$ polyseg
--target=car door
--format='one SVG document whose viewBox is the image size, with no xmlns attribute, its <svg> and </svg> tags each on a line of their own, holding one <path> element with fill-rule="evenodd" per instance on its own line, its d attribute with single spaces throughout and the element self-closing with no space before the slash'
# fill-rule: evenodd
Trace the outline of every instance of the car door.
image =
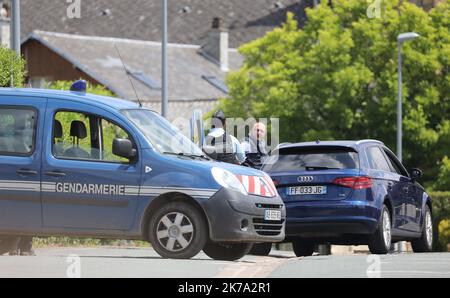
<svg viewBox="0 0 450 298">
<path fill-rule="evenodd" d="M 46 99 L 38 98 L 2 97 L 0 99 L 0 229 L 3 233 L 12 232 L 39 232 L 42 226 L 41 215 L 40 177 L 41 173 L 41 144 L 46 104 Z"/>
<path fill-rule="evenodd" d="M 371 171 L 371 175 L 374 181 L 382 188 L 379 189 L 385 189 L 386 193 L 389 197 L 393 205 L 393 227 L 396 229 L 404 229 L 405 222 L 404 213 L 404 203 L 402 193 L 402 183 L 398 174 L 392 172 L 385 154 L 380 146 L 369 146 L 366 150 L 368 160 Z"/>
<path fill-rule="evenodd" d="M 54 131 L 54 135 L 46 139 L 45 157 L 43 161 L 43 222 L 45 230 L 72 230 L 76 233 L 87 231 L 125 231 L 130 229 L 133 223 L 138 201 L 141 178 L 141 166 L 138 158 L 132 161 L 122 159 L 112 154 L 112 143 L 114 138 L 130 138 L 134 143 L 135 137 L 127 125 L 107 112 L 92 106 L 81 104 L 68 104 L 64 101 L 56 99 L 49 99 L 49 123 L 45 124 L 49 131 Z"/>
<path fill-rule="evenodd" d="M 389 163 L 392 172 L 398 174 L 400 178 L 399 180 L 403 205 L 403 209 L 402 211 L 405 223 L 404 224 L 403 229 L 408 231 L 415 232 L 420 232 L 420 219 L 422 207 L 422 203 L 423 191 L 410 178 L 408 173 L 402 164 L 390 150 L 386 148 L 383 148 Z"/>
</svg>

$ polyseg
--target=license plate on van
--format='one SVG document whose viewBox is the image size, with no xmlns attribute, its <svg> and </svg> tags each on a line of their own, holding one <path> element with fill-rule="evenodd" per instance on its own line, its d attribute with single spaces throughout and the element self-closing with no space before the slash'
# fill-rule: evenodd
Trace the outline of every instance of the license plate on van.
<svg viewBox="0 0 450 298">
<path fill-rule="evenodd" d="M 290 187 L 288 190 L 288 195 L 326 195 L 327 193 L 327 187 L 325 186 L 299 186 L 295 187 Z"/>
<path fill-rule="evenodd" d="M 281 211 L 275 210 L 265 210 L 265 214 L 264 219 L 267 221 L 280 221 L 281 219 Z"/>
</svg>

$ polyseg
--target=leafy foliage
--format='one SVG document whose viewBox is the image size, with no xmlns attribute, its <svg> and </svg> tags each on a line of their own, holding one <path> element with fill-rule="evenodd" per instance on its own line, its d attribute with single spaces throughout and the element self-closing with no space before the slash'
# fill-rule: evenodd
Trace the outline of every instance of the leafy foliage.
<svg viewBox="0 0 450 298">
<path fill-rule="evenodd" d="M 421 167 L 429 184 L 438 176 L 438 164 L 444 155 L 450 151 L 450 77 L 449 73 L 450 47 L 450 0 L 446 0 L 428 13 L 407 1 L 383 1 L 382 17 L 371 19 L 366 16 L 367 2 L 358 0 L 335 0 L 332 8 L 325 3 L 307 11 L 308 21 L 303 29 L 298 29 L 298 25 L 290 13 L 282 28 L 278 28 L 259 39 L 242 46 L 239 50 L 245 59 L 243 67 L 228 76 L 229 97 L 221 101 L 221 108 L 229 115 L 236 117 L 279 117 L 281 126 L 280 142 L 344 139 L 379 139 L 395 150 L 396 131 L 397 77 L 397 35 L 403 32 L 417 31 L 422 38 L 403 44 L 404 144 L 404 163 L 409 167 Z"/>
<path fill-rule="evenodd" d="M 25 62 L 23 58 L 19 56 L 17 56 L 15 52 L 0 45 L 0 87 L 12 87 L 11 80 L 13 78 L 13 87 L 23 87 L 25 75 Z"/>
<path fill-rule="evenodd" d="M 430 195 L 433 205 L 433 218 L 436 231 L 439 231 L 438 240 L 435 244 L 437 245 L 437 249 L 443 251 L 447 251 L 447 245 L 450 244 L 450 239 L 448 236 L 449 231 L 446 227 L 444 223 L 450 221 L 450 192 L 431 192 Z"/>
<path fill-rule="evenodd" d="M 444 247 L 448 245 L 450 242 L 450 220 L 444 220 L 439 223 L 439 228 L 438 226 L 440 238 L 439 236 L 441 245 Z"/>
</svg>

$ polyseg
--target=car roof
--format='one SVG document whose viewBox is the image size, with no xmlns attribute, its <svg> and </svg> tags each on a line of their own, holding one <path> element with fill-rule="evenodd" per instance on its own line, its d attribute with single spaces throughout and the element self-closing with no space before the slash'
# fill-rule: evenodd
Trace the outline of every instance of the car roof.
<svg viewBox="0 0 450 298">
<path fill-rule="evenodd" d="M 54 90 L 48 89 L 39 89 L 25 88 L 21 89 L 15 88 L 0 88 L 0 96 L 9 96 L 32 97 L 50 98 L 65 99 L 75 102 L 92 105 L 104 108 L 105 106 L 116 110 L 130 109 L 134 109 L 139 108 L 139 105 L 131 101 L 115 98 L 104 96 L 95 95 L 87 93 Z"/>
<path fill-rule="evenodd" d="M 380 145 L 384 145 L 384 143 L 380 141 L 376 140 L 371 140 L 367 139 L 369 140 L 348 141 L 350 140 L 332 141 L 323 141 L 309 142 L 305 142 L 285 144 L 280 146 L 280 149 L 292 148 L 303 147 L 345 147 L 356 149 L 363 145 L 370 144 Z"/>
</svg>

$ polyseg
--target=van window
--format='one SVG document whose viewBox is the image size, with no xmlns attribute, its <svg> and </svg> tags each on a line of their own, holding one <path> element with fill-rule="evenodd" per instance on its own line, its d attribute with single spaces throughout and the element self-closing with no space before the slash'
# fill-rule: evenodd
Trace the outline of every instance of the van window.
<svg viewBox="0 0 450 298">
<path fill-rule="evenodd" d="M 102 160 L 112 162 L 126 162 L 129 160 L 114 155 L 112 150 L 113 144 L 114 139 L 118 138 L 123 139 L 130 139 L 129 134 L 120 127 L 108 121 L 103 119 L 101 122 L 102 126 L 103 144 L 103 156 Z"/>
<path fill-rule="evenodd" d="M 99 161 L 118 163 L 128 163 L 129 160 L 119 157 L 113 154 L 112 146 L 115 138 L 121 138 L 130 139 L 129 134 L 117 125 L 107 120 L 94 115 L 76 112 L 61 111 L 57 113 L 54 120 L 53 139 L 53 153 L 56 158 Z"/>
<path fill-rule="evenodd" d="M 37 117 L 35 109 L 19 108 L 0 108 L 0 155 L 24 156 L 28 156 L 32 154 L 34 150 L 34 142 L 36 131 L 36 119 Z"/>
<path fill-rule="evenodd" d="M 54 135 L 53 146 L 53 154 L 58 158 L 81 159 L 90 159 L 96 155 L 95 149 L 92 145 L 91 141 L 90 120 L 88 116 L 82 113 L 70 112 L 58 112 L 55 117 L 54 122 L 54 127 L 53 131 Z"/>
</svg>

